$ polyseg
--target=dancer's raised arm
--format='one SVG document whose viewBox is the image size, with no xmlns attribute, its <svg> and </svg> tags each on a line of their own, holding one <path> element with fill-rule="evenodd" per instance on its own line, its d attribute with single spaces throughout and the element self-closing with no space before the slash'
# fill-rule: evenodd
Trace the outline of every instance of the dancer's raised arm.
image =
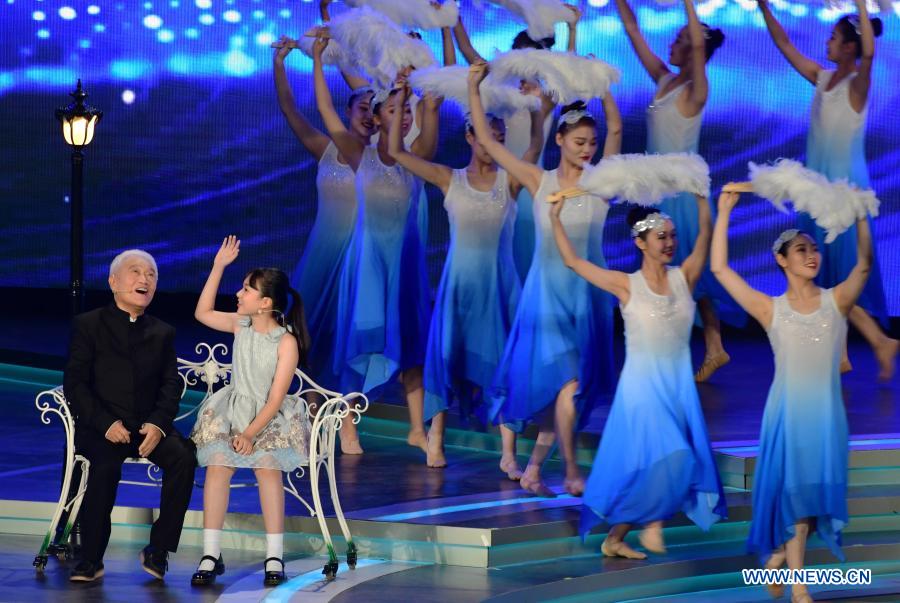
<svg viewBox="0 0 900 603">
<path fill-rule="evenodd" d="M 447 167 L 427 160 L 414 153 L 407 151 L 403 146 L 401 130 L 402 119 L 396 117 L 392 121 L 389 133 L 388 144 L 388 151 L 391 157 L 396 160 L 399 164 L 417 176 L 436 186 L 446 195 L 449 187 L 453 171 Z M 395 95 L 391 102 L 396 102 L 398 107 L 403 107 L 409 96 L 409 86 L 403 86 Z M 400 114 L 398 110 L 395 116 Z"/>
<path fill-rule="evenodd" d="M 704 29 L 697 16 L 693 0 L 683 0 L 688 23 L 687 26 L 691 48 L 691 83 L 687 100 L 689 105 L 685 108 L 690 110 L 690 115 L 695 115 L 702 111 L 706 103 L 708 95 L 708 80 L 706 72 L 706 63 L 707 63 L 705 34 Z"/>
<path fill-rule="evenodd" d="M 322 54 L 329 41 L 322 35 L 316 39 L 313 48 L 313 62 L 314 86 L 317 106 L 329 135 L 341 154 L 354 171 L 358 168 L 365 147 L 363 143 L 349 132 L 335 109 L 332 97 L 325 79 L 322 61 Z"/>
<path fill-rule="evenodd" d="M 436 153 L 439 135 L 439 109 L 443 99 L 426 93 L 417 106 L 420 111 L 420 133 L 411 145 L 410 150 L 413 154 L 430 161 Z"/>
<path fill-rule="evenodd" d="M 628 303 L 630 293 L 628 276 L 622 272 L 603 268 L 579 256 L 568 237 L 564 227 L 559 217 L 566 200 L 561 200 L 552 204 L 550 210 L 550 217 L 555 242 L 565 265 L 593 285 L 610 293 L 618 298 L 623 306 Z"/>
<path fill-rule="evenodd" d="M 470 116 L 477 140 L 485 149 L 491 157 L 534 196 L 539 188 L 543 172 L 540 168 L 516 156 L 507 149 L 505 145 L 495 140 L 491 134 L 481 99 L 479 86 L 487 74 L 487 63 L 479 62 L 470 67 L 468 79 Z"/>
<path fill-rule="evenodd" d="M 606 126 L 606 136 L 604 142 L 603 153 L 602 157 L 607 157 L 619 154 L 621 149 L 623 130 L 621 114 L 612 94 L 609 90 L 602 100 Z"/>
<path fill-rule="evenodd" d="M 709 254 L 709 249 L 712 231 L 711 213 L 708 198 L 695 195 L 698 209 L 699 231 L 692 252 L 682 263 L 681 268 L 689 287 L 693 290 L 705 267 Z"/>
<path fill-rule="evenodd" d="M 785 31 L 772 12 L 767 0 L 757 0 L 768 30 L 778 49 L 795 69 L 805 78 L 812 83 L 816 83 L 821 66 L 801 53 L 793 44 Z"/>
<path fill-rule="evenodd" d="M 318 160 L 322 157 L 330 141 L 326 135 L 313 126 L 297 108 L 293 92 L 287 77 L 284 61 L 286 57 L 296 45 L 295 41 L 286 36 L 282 36 L 276 48 L 273 60 L 273 72 L 279 107 L 293 132 L 306 149 Z"/>
<path fill-rule="evenodd" d="M 873 249 L 871 232 L 867 218 L 857 220 L 857 261 L 847 278 L 834 288 L 834 298 L 837 305 L 842 314 L 847 315 L 856 303 L 864 288 L 871 271 L 873 260 Z"/>
<path fill-rule="evenodd" d="M 470 65 L 486 61 L 474 48 L 460 17 L 453 29 L 453 33 L 458 47 L 466 60 Z"/>
<path fill-rule="evenodd" d="M 727 192 L 723 190 L 719 197 L 718 214 L 713 233 L 712 240 L 710 263 L 711 270 L 717 279 L 740 306 L 751 315 L 767 330 L 771 324 L 773 313 L 773 303 L 770 297 L 754 289 L 736 272 L 728 264 L 728 231 L 731 212 L 739 200 L 741 194 L 737 192 Z"/>
<path fill-rule="evenodd" d="M 575 17 L 574 21 L 572 23 L 568 23 L 568 34 L 567 51 L 569 52 L 576 53 L 577 41 L 577 24 L 580 20 L 582 16 L 582 11 L 576 6 L 566 4 L 566 8 L 572 11 Z"/>
<path fill-rule="evenodd" d="M 650 48 L 641 32 L 636 18 L 627 0 L 616 0 L 616 6 L 627 35 L 640 61 L 652 79 L 656 82 L 662 77 L 670 72 L 666 65 Z"/>
<path fill-rule="evenodd" d="M 867 9 L 866 0 L 856 0 L 858 15 L 860 42 L 859 40 L 860 52 L 857 75 L 850 83 L 850 99 L 851 105 L 856 112 L 861 112 L 866 104 L 871 83 L 871 73 L 875 50 L 875 31 Z"/>
</svg>

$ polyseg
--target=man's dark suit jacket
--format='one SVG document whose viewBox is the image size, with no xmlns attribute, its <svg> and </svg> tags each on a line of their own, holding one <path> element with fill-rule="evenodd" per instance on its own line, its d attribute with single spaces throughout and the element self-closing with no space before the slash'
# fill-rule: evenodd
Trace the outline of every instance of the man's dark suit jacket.
<svg viewBox="0 0 900 603">
<path fill-rule="evenodd" d="M 112 303 L 105 307 L 76 316 L 73 323 L 68 361 L 64 372 L 64 393 L 76 417 L 80 438 L 89 430 L 103 437 L 115 421 L 120 420 L 132 434 L 132 441 L 144 422 L 155 425 L 166 435 L 171 434 L 182 391 L 182 381 L 177 371 L 177 360 L 174 344 L 175 328 L 151 316 L 143 315 L 131 322 L 129 314 Z"/>
</svg>

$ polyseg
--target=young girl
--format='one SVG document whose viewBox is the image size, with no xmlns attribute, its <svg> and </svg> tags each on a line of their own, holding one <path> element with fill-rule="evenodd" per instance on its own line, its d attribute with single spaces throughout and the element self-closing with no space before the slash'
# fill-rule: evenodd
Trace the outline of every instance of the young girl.
<svg viewBox="0 0 900 603">
<path fill-rule="evenodd" d="M 429 315 L 429 291 L 425 266 L 423 236 L 418 221 L 421 181 L 391 158 L 388 151 L 388 134 L 393 119 L 400 120 L 401 134 L 405 135 L 413 123 L 409 103 L 397 103 L 397 91 L 380 90 L 373 99 L 373 116 L 380 133 L 377 144 L 367 147 L 349 135 L 334 109 L 324 77 L 321 56 L 328 40 L 319 38 L 314 45 L 314 73 L 317 103 L 328 131 L 341 153 L 355 172 L 358 207 L 357 221 L 341 273 L 337 318 L 337 337 L 333 361 L 335 372 L 341 375 L 342 390 L 369 393 L 381 387 L 399 373 L 405 389 L 410 416 L 409 444 L 426 450 L 426 436 L 423 417 L 422 370 Z M 430 160 L 436 149 L 439 102 L 427 96 L 422 102 L 424 106 L 422 132 L 411 145 L 411 153 Z"/>
<path fill-rule="evenodd" d="M 708 95 L 707 62 L 724 41 L 724 35 L 720 29 L 712 29 L 698 20 L 693 0 L 684 0 L 687 22 L 669 48 L 669 62 L 676 70 L 675 74 L 650 48 L 643 36 L 627 0 L 616 0 L 618 11 L 635 52 L 649 75 L 658 86 L 647 112 L 648 139 L 646 148 L 648 153 L 697 152 L 702 121 Z M 742 327 L 746 317 L 707 270 L 703 273 L 694 290 L 704 331 L 705 357 L 694 378 L 699 382 L 707 381 L 717 369 L 731 360 L 722 344 L 719 315 Z M 700 227 L 696 206 L 688 193 L 663 201 L 659 209 L 671 216 L 681 239 L 673 264 L 681 264 L 693 251 Z"/>
<path fill-rule="evenodd" d="M 772 12 L 767 0 L 758 3 L 775 44 L 792 66 L 816 88 L 812 106 L 810 127 L 807 142 L 806 165 L 833 180 L 846 179 L 860 188 L 870 188 L 864 149 L 864 137 L 876 37 L 882 33 L 881 20 L 869 18 L 865 1 L 856 0 L 858 15 L 844 15 L 834 26 L 827 44 L 827 59 L 837 65 L 835 70 L 826 69 L 801 53 L 792 43 Z M 893 376 L 900 341 L 887 337 L 871 314 L 886 322 L 887 308 L 877 252 L 873 252 L 873 264 L 867 284 L 848 317 L 873 348 L 880 367 L 879 378 L 886 381 Z M 825 232 L 803 213 L 798 224 L 801 230 L 812 234 L 823 256 L 817 284 L 830 289 L 846 279 L 856 264 L 856 228 L 852 227 L 830 244 L 824 245 Z M 852 370 L 845 350 L 841 372 Z"/>
<path fill-rule="evenodd" d="M 839 367 L 847 326 L 846 318 L 865 286 L 872 264 L 872 248 L 868 220 L 857 221 L 857 260 L 847 279 L 830 289 L 822 289 L 814 282 L 819 273 L 822 257 L 812 236 L 794 229 L 783 232 L 772 246 L 774 259 L 786 276 L 787 292 L 774 299 L 752 288 L 728 264 L 728 230 L 730 215 L 740 196 L 736 191 L 721 194 L 712 245 L 711 265 L 713 272 L 738 303 L 765 328 L 775 355 L 775 374 L 765 406 L 752 497 L 753 508 L 748 550 L 757 553 L 769 569 L 780 568 L 786 560 L 790 570 L 802 569 L 807 536 L 813 528 L 841 560 L 840 531 L 848 520 L 846 497 L 848 450 L 848 428 L 841 388 Z M 797 603 L 812 601 L 805 586 L 793 585 L 791 601 Z M 771 595 L 780 597 L 783 587 L 773 585 Z"/>
<path fill-rule="evenodd" d="M 555 495 L 541 480 L 541 467 L 555 440 L 554 423 L 566 467 L 565 490 L 579 496 L 585 486 L 575 459 L 574 431 L 578 414 L 586 418 L 612 379 L 612 352 L 611 348 L 612 308 L 607 294 L 590 288 L 566 269 L 551 239 L 549 217 L 543 207 L 548 194 L 577 185 L 585 166 L 598 150 L 596 122 L 581 102 L 564 108 L 555 140 L 562 150 L 559 169 L 546 171 L 516 157 L 492 136 L 483 107 L 478 86 L 487 74 L 487 64 L 479 63 L 470 67 L 469 100 L 472 121 L 477 140 L 495 161 L 533 194 L 536 248 L 510 335 L 495 379 L 490 416 L 508 421 L 540 420 L 540 432 L 528 465 L 521 478 L 521 486 L 529 492 L 543 496 Z M 599 265 L 605 265 L 602 249 L 602 232 L 609 204 L 581 198 L 570 204 L 563 218 L 580 252 Z M 615 103 L 608 93 L 603 101 L 607 122 L 604 156 L 617 153 L 621 143 L 621 120 Z"/>
<path fill-rule="evenodd" d="M 697 197 L 700 230 L 691 254 L 677 267 L 669 266 L 677 255 L 678 237 L 671 217 L 654 209 L 635 207 L 628 216 L 632 239 L 643 255 L 640 270 L 631 274 L 609 270 L 581 258 L 572 245 L 560 220 L 564 201 L 556 202 L 550 212 L 554 235 L 563 263 L 584 279 L 618 298 L 625 325 L 626 359 L 584 495 L 583 534 L 602 521 L 612 526 L 601 548 L 603 555 L 640 559 L 646 558 L 623 541 L 632 524 L 645 525 L 639 541 L 648 551 L 665 553 L 662 531 L 663 521 L 681 510 L 704 531 L 726 515 L 725 499 L 709 442 L 691 366 L 690 335 L 695 309 L 692 293 L 705 267 L 711 228 L 710 208 L 706 198 Z"/>
<path fill-rule="evenodd" d="M 429 333 L 424 372 L 425 406 L 424 419 L 432 422 L 428 433 L 427 466 L 438 468 L 446 466 L 443 443 L 446 410 L 454 397 L 459 399 L 462 412 L 467 415 L 476 399 L 489 389 L 510 330 L 520 290 L 512 255 L 512 233 L 516 207 L 513 201 L 523 186 L 498 166 L 476 139 L 472 127 L 467 124 L 466 139 L 473 151 L 467 168 L 456 170 L 421 159 L 401 147 L 399 119 L 392 124 L 389 149 L 391 155 L 404 168 L 441 189 L 451 228 L 450 246 L 439 286 Z M 523 156 L 524 161 L 534 163 L 543 145 L 542 124 L 554 106 L 545 96 L 542 109 L 532 114 L 531 144 Z M 515 457 L 515 432 L 501 424 L 503 447 L 500 467 L 512 480 L 522 476 Z M 495 116 L 490 122 L 493 139 L 503 145 L 505 136 L 505 123 Z M 408 90 L 404 87 L 397 102 L 403 102 Z"/>
<path fill-rule="evenodd" d="M 309 355 L 310 373 L 319 385 L 331 390 L 340 389 L 339 375 L 334 374 L 332 363 L 336 328 L 339 275 L 356 219 L 357 207 L 354 171 L 340 154 L 329 136 L 316 129 L 297 108 L 284 65 L 285 58 L 296 45 L 296 41 L 283 36 L 275 45 L 274 76 L 279 106 L 292 130 L 306 149 L 318 162 L 316 180 L 317 204 L 316 217 L 301 258 L 291 278 L 303 299 L 311 301 L 307 316 L 313 347 Z M 346 132 L 363 145 L 368 145 L 375 128 L 370 103 L 375 92 L 370 88 L 362 87 L 352 92 L 347 107 L 349 126 Z M 340 430 L 342 452 L 349 454 L 362 454 L 355 423 L 347 419 Z"/>
<path fill-rule="evenodd" d="M 215 298 L 224 269 L 238 257 L 240 241 L 230 235 L 223 242 L 214 260 L 212 269 L 196 306 L 195 317 L 206 326 L 221 331 L 234 333 L 232 381 L 208 399 L 200 409 L 191 437 L 196 444 L 199 465 L 207 467 L 204 489 L 204 554 L 191 582 L 198 587 L 210 585 L 225 571 L 220 549 L 221 532 L 228 506 L 231 478 L 237 468 L 253 468 L 258 483 L 267 543 L 264 586 L 276 586 L 285 581 L 283 557 L 284 503 L 282 473 L 293 470 L 307 461 L 310 431 L 309 418 L 297 401 L 286 396 L 296 368 L 304 362 L 310 347 L 301 297 L 289 285 L 287 277 L 282 271 L 272 268 L 258 268 L 249 272 L 237 294 L 237 312 L 214 311 Z"/>
</svg>

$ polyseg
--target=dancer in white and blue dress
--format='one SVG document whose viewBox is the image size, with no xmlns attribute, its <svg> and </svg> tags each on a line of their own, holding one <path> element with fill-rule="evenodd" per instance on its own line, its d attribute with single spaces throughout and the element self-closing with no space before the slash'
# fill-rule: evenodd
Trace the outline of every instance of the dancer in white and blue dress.
<svg viewBox="0 0 900 603">
<path fill-rule="evenodd" d="M 515 265 L 520 279 L 525 280 L 533 258 L 535 247 L 535 227 L 533 213 L 533 199 L 526 187 L 521 187 L 516 198 L 517 209 L 513 237 L 513 250 Z M 522 108 L 505 120 L 507 133 L 505 141 L 506 146 L 515 157 L 523 157 L 531 143 L 531 116 L 529 111 Z M 460 51 L 470 65 L 486 60 L 474 48 L 460 17 L 453 30 Z M 550 49 L 555 45 L 554 37 L 541 40 L 532 40 L 524 30 L 516 35 L 512 43 L 512 50 L 527 49 Z M 574 19 L 567 23 L 568 32 L 567 51 L 572 53 L 576 52 L 577 35 L 577 24 L 583 14 L 575 5 L 563 5 L 574 13 Z M 521 93 L 540 96 L 540 88 L 536 83 L 522 80 L 520 85 Z M 553 121 L 553 115 L 550 111 L 544 118 L 543 127 L 543 138 L 545 142 L 549 136 Z M 543 166 L 543 146 L 534 164 Z"/>
<path fill-rule="evenodd" d="M 814 529 L 838 558 L 844 559 L 840 549 L 840 532 L 848 521 L 847 500 L 848 426 L 842 393 L 839 367 L 847 328 L 847 316 L 863 289 L 872 267 L 872 240 L 867 219 L 857 221 L 857 262 L 846 279 L 832 288 L 822 289 L 815 282 L 823 258 L 812 235 L 794 229 L 783 232 L 772 246 L 773 256 L 787 278 L 787 291 L 775 299 L 752 288 L 728 264 L 728 226 L 731 212 L 738 201 L 738 192 L 722 193 L 712 244 L 711 267 L 731 295 L 766 329 L 775 357 L 775 374 L 765 405 L 752 495 L 753 511 L 747 550 L 758 555 L 769 569 L 780 568 L 786 561 L 790 570 L 802 569 L 807 536 Z M 792 586 L 792 602 L 812 601 L 804 585 Z M 772 584 L 771 595 L 780 596 L 784 587 Z"/>
<path fill-rule="evenodd" d="M 520 482 L 524 490 L 543 496 L 556 495 L 541 480 L 541 466 L 558 436 L 565 465 L 564 489 L 574 495 L 582 494 L 584 483 L 575 459 L 574 431 L 579 418 L 585 419 L 612 384 L 612 303 L 607 293 L 591 288 L 564 266 L 552 240 L 547 212 L 542 209 L 548 195 L 575 186 L 598 148 L 596 121 L 581 102 L 564 108 L 555 139 L 561 150 L 560 167 L 549 172 L 513 156 L 507 148 L 493 139 L 477 87 L 487 74 L 487 64 L 479 63 L 469 67 L 469 106 L 477 140 L 499 165 L 531 191 L 534 201 L 536 249 L 507 344 L 492 387 L 490 417 L 510 421 L 539 421 L 539 437 Z M 599 265 L 605 265 L 601 239 L 609 204 L 590 200 L 585 196 L 569 205 L 563 219 L 581 253 Z M 603 155 L 617 154 L 621 144 L 621 123 L 619 113 L 610 93 L 603 100 L 608 128 Z"/>
<path fill-rule="evenodd" d="M 194 586 L 209 586 L 225 571 L 220 546 L 222 529 L 228 506 L 231 479 L 237 468 L 253 468 L 258 485 L 267 543 L 264 567 L 264 586 L 276 586 L 285 581 L 283 557 L 284 505 L 283 472 L 291 471 L 308 461 L 310 422 L 303 402 L 287 394 L 297 366 L 303 363 L 311 346 L 305 323 L 302 300 L 296 290 L 292 289 L 284 272 L 273 268 L 260 268 L 249 271 L 237 295 L 237 312 L 219 312 L 214 309 L 215 299 L 224 270 L 239 254 L 240 242 L 233 235 L 224 240 L 214 259 L 213 266 L 195 309 L 195 318 L 212 329 L 234 334 L 232 380 L 209 398 L 199 408 L 191 438 L 196 444 L 199 465 L 207 468 L 204 486 L 204 551 L 200 564 L 191 581 Z"/>
<path fill-rule="evenodd" d="M 392 128 L 389 150 L 398 163 L 414 174 L 442 190 L 450 224 L 450 244 L 440 283 L 430 326 L 424 372 L 424 419 L 432 422 L 428 434 L 427 465 L 436 468 L 447 466 L 443 444 L 446 411 L 454 398 L 459 401 L 461 413 L 465 418 L 475 410 L 474 406 L 490 387 L 506 343 L 519 297 L 520 287 L 513 260 L 512 239 L 516 208 L 514 198 L 522 186 L 498 166 L 476 139 L 471 124 L 467 123 L 465 136 L 473 152 L 468 167 L 456 170 L 424 160 L 401 148 L 398 124 Z M 532 114 L 531 142 L 522 159 L 533 164 L 544 144 L 540 129 L 546 115 L 552 111 L 553 103 L 545 98 L 541 110 Z M 515 455 L 515 431 L 501 424 L 503 446 L 500 467 L 512 480 L 522 476 Z M 502 144 L 505 137 L 505 125 L 502 119 L 491 116 L 490 125 L 493 139 Z"/>
<path fill-rule="evenodd" d="M 647 153 L 698 152 L 700 132 L 709 90 L 706 68 L 707 62 L 724 41 L 722 30 L 711 28 L 698 20 L 692 0 L 685 0 L 684 4 L 687 21 L 670 47 L 668 62 L 678 70 L 674 74 L 663 60 L 653 53 L 643 36 L 627 0 L 616 0 L 617 8 L 635 52 L 645 69 L 658 86 L 647 112 Z M 694 289 L 704 333 L 705 349 L 704 359 L 694 376 L 698 382 L 706 381 L 720 368 L 730 361 L 721 339 L 720 318 L 736 326 L 744 326 L 747 316 L 706 269 Z M 697 210 L 690 194 L 683 194 L 663 201 L 659 208 L 673 218 L 681 241 L 673 264 L 680 264 L 692 251 L 700 229 Z"/>
<path fill-rule="evenodd" d="M 862 189 L 870 187 L 864 147 L 865 130 L 876 37 L 882 33 L 882 23 L 878 18 L 870 19 L 865 1 L 856 0 L 858 15 L 844 15 L 835 25 L 827 44 L 827 59 L 836 64 L 836 69 L 826 69 L 800 52 L 791 42 L 787 34 L 773 14 L 767 0 L 760 0 L 759 5 L 770 33 L 777 47 L 797 71 L 815 87 L 807 144 L 806 165 L 833 180 L 845 179 Z M 879 364 L 879 379 L 888 380 L 893 376 L 900 342 L 885 335 L 873 316 L 886 325 L 887 309 L 877 250 L 875 250 L 872 271 L 865 289 L 848 317 L 851 323 L 866 339 L 874 351 Z M 817 282 L 821 287 L 830 288 L 845 280 L 855 265 L 856 241 L 856 228 L 852 227 L 830 244 L 824 244 L 825 232 L 804 214 L 800 216 L 798 227 L 813 234 L 823 255 L 822 267 Z M 852 369 L 845 349 L 841 371 L 846 372 Z"/>
<path fill-rule="evenodd" d="M 321 55 L 328 41 L 320 37 L 313 46 L 315 91 L 319 109 L 330 135 L 356 174 L 358 216 L 341 273 L 337 317 L 337 337 L 333 361 L 334 371 L 341 375 L 341 391 L 376 392 L 398 374 L 404 386 L 410 415 L 409 444 L 425 450 L 427 441 L 423 417 L 422 369 L 428 328 L 430 295 L 425 267 L 425 252 L 419 222 L 420 181 L 391 158 L 388 151 L 388 134 L 393 119 L 400 119 L 401 135 L 411 128 L 412 114 L 408 103 L 399 104 L 397 96 L 398 89 L 378 91 L 373 99 L 373 117 L 380 133 L 377 145 L 366 147 L 349 135 L 335 112 L 322 70 Z M 427 96 L 422 102 L 424 106 L 422 132 L 409 149 L 416 155 L 430 160 L 436 150 L 439 101 Z M 401 76 L 396 85 L 405 87 L 405 76 Z"/>
<path fill-rule="evenodd" d="M 309 362 L 310 376 L 322 387 L 333 390 L 340 389 L 339 376 L 334 374 L 332 358 L 335 339 L 339 276 L 357 215 L 355 174 L 329 137 L 314 127 L 298 109 L 286 73 L 284 60 L 297 43 L 283 35 L 275 46 L 273 71 L 279 106 L 293 132 L 311 155 L 318 160 L 316 179 L 317 205 L 315 220 L 306 242 L 302 256 L 291 278 L 302 298 L 308 301 L 307 320 L 313 344 Z M 347 107 L 348 125 L 347 132 L 366 146 L 375 128 L 370 106 L 374 91 L 365 86 L 351 92 Z M 340 431 L 342 452 L 352 454 L 362 453 L 354 425 L 349 421 Z"/>
<path fill-rule="evenodd" d="M 725 499 L 709 440 L 691 367 L 690 335 L 696 308 L 692 293 L 705 268 L 711 229 L 710 207 L 706 198 L 696 197 L 700 229 L 692 252 L 678 267 L 672 267 L 679 242 L 672 219 L 656 208 L 634 207 L 627 216 L 632 238 L 642 255 L 641 269 L 631 274 L 610 270 L 582 258 L 573 246 L 560 219 L 564 201 L 557 202 L 550 210 L 553 234 L 564 264 L 586 281 L 618 298 L 625 326 L 626 358 L 583 498 L 582 533 L 587 534 L 595 526 L 604 522 L 611 527 L 601 548 L 603 555 L 640 559 L 647 557 L 623 541 L 632 525 L 644 525 L 639 541 L 650 552 L 664 553 L 663 521 L 682 511 L 704 531 L 726 515 Z"/>
</svg>

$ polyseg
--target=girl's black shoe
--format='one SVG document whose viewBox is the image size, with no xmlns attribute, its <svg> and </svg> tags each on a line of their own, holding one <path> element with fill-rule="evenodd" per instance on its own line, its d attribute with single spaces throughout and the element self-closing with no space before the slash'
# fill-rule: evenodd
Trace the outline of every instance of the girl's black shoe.
<svg viewBox="0 0 900 603">
<path fill-rule="evenodd" d="M 269 557 L 264 562 L 264 586 L 269 587 L 275 587 L 280 585 L 286 581 L 286 576 L 284 570 L 284 563 L 282 559 L 274 557 Z M 269 571 L 265 570 L 269 561 L 277 561 L 281 566 L 281 571 Z"/>
<path fill-rule="evenodd" d="M 215 566 L 213 570 L 203 570 L 199 569 L 192 575 L 191 582 L 192 586 L 209 586 L 215 583 L 216 577 L 222 575 L 225 570 L 224 562 L 220 553 L 218 559 L 208 555 L 201 557 L 200 565 L 206 560 L 210 560 L 214 562 Z"/>
</svg>

